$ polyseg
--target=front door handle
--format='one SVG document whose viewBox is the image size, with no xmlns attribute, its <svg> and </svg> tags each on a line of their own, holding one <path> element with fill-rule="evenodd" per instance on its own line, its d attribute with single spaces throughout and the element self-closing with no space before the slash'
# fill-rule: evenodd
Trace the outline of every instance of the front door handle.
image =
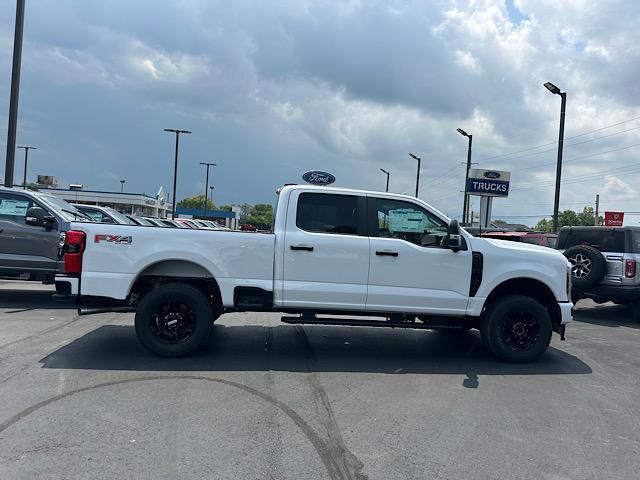
<svg viewBox="0 0 640 480">
<path fill-rule="evenodd" d="M 290 249 L 296 251 L 310 251 L 310 252 L 314 250 L 314 247 L 310 245 L 303 244 L 300 244 L 296 245 L 290 245 Z"/>
<path fill-rule="evenodd" d="M 398 257 L 398 252 L 392 251 L 383 250 L 381 251 L 377 250 L 376 253 L 376 255 L 381 256 L 385 256 Z"/>
</svg>

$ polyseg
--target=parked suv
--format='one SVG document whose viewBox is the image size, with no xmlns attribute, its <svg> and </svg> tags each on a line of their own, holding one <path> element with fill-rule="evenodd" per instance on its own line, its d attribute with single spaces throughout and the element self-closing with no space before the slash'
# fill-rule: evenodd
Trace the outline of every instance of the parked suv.
<svg viewBox="0 0 640 480">
<path fill-rule="evenodd" d="M 635 319 L 640 320 L 640 278 L 637 265 L 640 260 L 640 227 L 584 227 L 563 227 L 559 233 L 558 246 L 572 264 L 572 300 L 575 304 L 580 298 L 590 298 L 599 303 L 610 301 L 617 303 L 630 305 Z"/>
<path fill-rule="evenodd" d="M 60 247 L 64 242 L 64 232 L 69 229 L 70 221 L 91 221 L 73 206 L 55 196 L 14 188 L 0 188 L 0 278 L 41 281 L 52 284 L 55 274 L 64 271 L 64 262 L 60 258 Z"/>
</svg>

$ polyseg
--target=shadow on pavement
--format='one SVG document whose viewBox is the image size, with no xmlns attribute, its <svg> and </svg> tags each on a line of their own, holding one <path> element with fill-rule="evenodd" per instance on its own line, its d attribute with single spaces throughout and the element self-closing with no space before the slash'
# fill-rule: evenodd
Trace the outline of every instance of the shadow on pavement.
<svg viewBox="0 0 640 480">
<path fill-rule="evenodd" d="M 574 312 L 574 320 L 577 321 L 607 327 L 624 327 L 640 329 L 640 322 L 634 320 L 632 316 L 631 309 L 625 305 L 617 305 L 609 303 L 601 305 L 594 304 L 588 308 L 582 308 L 578 307 Z"/>
<path fill-rule="evenodd" d="M 16 309 L 4 313 L 14 313 L 22 311 L 26 311 L 36 309 L 74 309 L 75 305 L 72 303 L 57 302 L 52 299 L 52 295 L 56 292 L 52 290 L 16 289 L 0 289 L 0 308 L 12 308 Z"/>
<path fill-rule="evenodd" d="M 477 383 L 477 375 L 495 375 L 588 374 L 593 370 L 577 357 L 551 347 L 537 363 L 518 365 L 499 363 L 482 346 L 477 332 L 456 333 L 444 332 L 406 331 L 358 327 L 311 326 L 303 328 L 289 325 L 273 326 L 242 325 L 238 326 L 216 325 L 206 347 L 189 356 L 181 358 L 160 358 L 146 351 L 138 342 L 133 326 L 106 325 L 98 328 L 50 354 L 40 361 L 44 368 L 139 371 L 233 371 L 342 372 L 461 374 L 468 376 L 467 382 L 470 389 Z"/>
</svg>

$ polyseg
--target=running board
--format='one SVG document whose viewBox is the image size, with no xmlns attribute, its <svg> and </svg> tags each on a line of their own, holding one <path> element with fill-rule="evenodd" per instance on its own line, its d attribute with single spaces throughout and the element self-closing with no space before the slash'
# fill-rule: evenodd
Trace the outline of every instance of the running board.
<svg viewBox="0 0 640 480">
<path fill-rule="evenodd" d="M 109 313 L 129 313 L 137 311 L 135 307 L 126 306 L 117 307 L 97 308 L 84 309 L 78 308 L 76 313 L 80 316 L 83 316 L 96 314 Z"/>
<path fill-rule="evenodd" d="M 443 329 L 454 330 L 461 329 L 463 326 L 454 324 L 450 325 L 422 323 L 420 322 L 397 322 L 355 319 L 345 319 L 323 318 L 294 316 L 282 316 L 281 321 L 288 324 L 330 325 L 339 326 L 358 326 L 375 327 L 398 328 L 425 329 Z"/>
</svg>

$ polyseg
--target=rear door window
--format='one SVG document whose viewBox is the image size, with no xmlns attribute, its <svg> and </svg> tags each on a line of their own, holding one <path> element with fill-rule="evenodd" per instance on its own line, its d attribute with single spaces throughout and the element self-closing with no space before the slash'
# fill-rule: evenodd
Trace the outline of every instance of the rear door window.
<svg viewBox="0 0 640 480">
<path fill-rule="evenodd" d="M 358 196 L 320 193 L 301 193 L 298 200 L 296 222 L 297 227 L 308 232 L 350 235 L 358 235 Z"/>
<path fill-rule="evenodd" d="M 564 249 L 577 245 L 589 245 L 594 247 L 603 252 L 609 252 L 624 253 L 625 249 L 625 236 L 624 231 L 620 230 L 582 229 L 575 229 L 567 233 Z"/>
</svg>

